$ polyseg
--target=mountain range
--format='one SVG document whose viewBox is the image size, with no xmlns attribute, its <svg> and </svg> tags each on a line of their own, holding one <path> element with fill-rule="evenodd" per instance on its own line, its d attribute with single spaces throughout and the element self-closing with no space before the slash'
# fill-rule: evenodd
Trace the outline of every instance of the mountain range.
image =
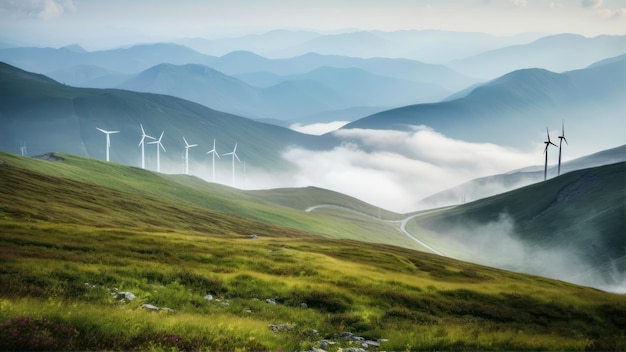
<svg viewBox="0 0 626 352">
<path fill-rule="evenodd" d="M 449 137 L 476 142 L 486 142 L 517 147 L 526 147 L 532 138 L 545 138 L 545 125 L 558 126 L 564 121 L 573 140 L 612 141 L 604 146 L 608 148 L 624 142 L 622 131 L 626 128 L 624 117 L 626 109 L 623 98 L 626 94 L 626 54 L 613 59 L 592 65 L 588 68 L 560 73 L 539 69 L 525 69 L 512 72 L 486 83 L 456 94 L 454 98 L 435 103 L 413 105 L 385 111 L 365 117 L 345 125 L 342 129 L 384 129 L 411 130 L 419 126 L 427 126 Z"/>
<path fill-rule="evenodd" d="M 582 68 L 608 57 L 620 56 L 626 53 L 626 36 L 611 35 L 602 35 L 591 38 L 573 34 L 559 34 L 541 38 L 530 43 L 511 46 L 487 51 L 474 56 L 450 62 L 448 66 L 460 72 L 485 79 L 491 79 L 515 70 L 526 68 L 542 68 L 556 72 L 570 71 Z"/>
<path fill-rule="evenodd" d="M 325 148 L 333 144 L 334 136 L 319 137 L 301 134 L 286 128 L 265 124 L 230 114 L 219 112 L 198 104 L 170 96 L 111 89 L 76 88 L 64 85 L 42 75 L 32 74 L 5 64 L 0 64 L 0 90 L 3 97 L 0 101 L 1 150 L 18 152 L 20 145 L 27 144 L 29 155 L 43 154 L 52 151 L 67 152 L 104 159 L 104 135 L 95 128 L 122 131 L 112 136 L 111 161 L 137 166 L 140 159 L 140 150 L 137 146 L 141 137 L 140 124 L 144 125 L 148 133 L 156 137 L 165 130 L 163 142 L 168 153 L 162 153 L 162 163 L 171 165 L 172 172 L 180 171 L 181 157 L 184 150 L 183 136 L 191 143 L 203 143 L 207 150 L 197 153 L 204 157 L 191 157 L 205 164 L 208 158 L 205 152 L 211 148 L 213 139 L 217 139 L 220 154 L 233 149 L 238 142 L 238 158 L 248 161 L 247 166 L 253 168 L 258 167 L 267 169 L 287 166 L 281 160 L 281 152 L 292 144 L 311 148 Z M 154 156 L 148 156 L 147 160 L 152 166 L 156 162 Z"/>
<path fill-rule="evenodd" d="M 313 52 L 324 54 L 331 54 L 355 57 L 387 57 L 392 58 L 403 57 L 425 62 L 436 63 L 469 57 L 486 51 L 513 45 L 528 43 L 544 35 L 537 33 L 527 33 L 510 36 L 496 36 L 480 33 L 459 32 L 435 30 L 369 31 L 348 30 L 341 33 L 319 33 L 307 31 L 286 30 L 282 29 L 259 34 L 221 39 L 187 38 L 178 40 L 176 42 L 208 55 L 221 56 L 236 50 L 245 50 L 255 52 L 266 57 L 277 58 L 297 56 Z"/>
</svg>

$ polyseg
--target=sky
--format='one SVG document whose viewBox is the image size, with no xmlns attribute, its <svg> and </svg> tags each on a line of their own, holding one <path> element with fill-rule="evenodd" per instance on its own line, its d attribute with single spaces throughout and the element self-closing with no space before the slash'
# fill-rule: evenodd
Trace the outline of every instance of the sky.
<svg viewBox="0 0 626 352">
<path fill-rule="evenodd" d="M 228 0 L 32 0 L 0 0 L 0 40 L 21 46 L 46 46 L 57 47 L 77 43 L 90 50 L 104 49 L 143 42 L 151 42 L 193 37 L 213 39 L 267 31 L 278 28 L 333 32 L 359 29 L 388 31 L 414 29 L 430 29 L 481 32 L 497 35 L 509 35 L 528 32 L 536 32 L 549 34 L 566 32 L 592 36 L 603 34 L 626 34 L 626 0 L 360 0 Z"/>
</svg>

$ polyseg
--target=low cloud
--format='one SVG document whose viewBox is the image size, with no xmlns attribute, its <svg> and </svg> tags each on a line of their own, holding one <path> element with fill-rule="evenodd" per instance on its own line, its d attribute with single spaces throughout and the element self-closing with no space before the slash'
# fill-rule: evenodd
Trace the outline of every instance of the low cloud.
<svg viewBox="0 0 626 352">
<path fill-rule="evenodd" d="M 291 149 L 283 153 L 283 157 L 297 167 L 296 171 L 289 176 L 292 186 L 307 186 L 312 185 L 341 192 L 393 211 L 406 212 L 415 210 L 419 200 L 437 192 L 460 184 L 470 179 L 504 172 L 532 164 L 537 163 L 537 155 L 541 155 L 540 149 L 528 153 L 488 143 L 470 143 L 449 138 L 431 129 L 422 127 L 410 132 L 383 130 L 365 130 L 361 129 L 341 130 L 333 133 L 344 141 L 340 146 L 328 151 L 319 151 L 296 148 Z"/>
<path fill-rule="evenodd" d="M 52 19 L 63 15 L 68 10 L 73 12 L 76 8 L 72 0 L 65 0 L 61 1 L 55 0 L 5 0 L 0 2 L 0 8 L 13 13 L 19 16 L 30 17 L 34 17 L 46 20 Z"/>
<path fill-rule="evenodd" d="M 444 230 L 440 230 L 442 236 L 449 237 L 445 240 L 458 242 L 458 245 L 468 249 L 472 253 L 461 259 L 508 270 L 538 275 L 618 293 L 626 293 L 626 275 L 615 267 L 600 270 L 592 264 L 581 258 L 580 253 L 584 253 L 586 249 L 567 244 L 549 247 L 525 241 L 515 232 L 515 220 L 506 213 L 501 213 L 497 221 L 482 224 L 466 222 L 462 225 L 452 226 L 448 224 L 443 225 Z"/>
<path fill-rule="evenodd" d="M 289 128 L 295 131 L 302 133 L 314 135 L 321 135 L 330 132 L 335 131 L 346 125 L 350 121 L 334 121 L 327 123 L 316 123 L 312 124 L 304 125 L 297 123 L 290 126 Z"/>
</svg>

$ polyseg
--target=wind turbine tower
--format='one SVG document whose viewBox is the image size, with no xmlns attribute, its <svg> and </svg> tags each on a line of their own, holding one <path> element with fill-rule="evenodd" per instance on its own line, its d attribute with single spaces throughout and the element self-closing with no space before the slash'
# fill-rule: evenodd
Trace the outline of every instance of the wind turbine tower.
<svg viewBox="0 0 626 352">
<path fill-rule="evenodd" d="M 545 154 L 544 176 L 544 181 L 547 180 L 547 174 L 548 154 L 548 147 L 551 145 L 558 147 L 552 142 L 551 142 L 547 126 L 546 128 L 547 136 L 547 141 L 543 142 L 545 143 L 544 155 Z"/>
<path fill-rule="evenodd" d="M 110 140 L 110 135 L 112 134 L 119 133 L 119 131 L 109 131 L 98 128 L 97 129 L 102 132 L 106 134 L 106 160 L 108 163 L 109 159 Z"/>
<path fill-rule="evenodd" d="M 216 151 L 216 142 L 214 138 L 213 145 L 213 149 L 212 149 L 206 153 L 208 154 L 212 154 L 212 181 L 215 182 L 215 156 L 217 156 L 219 160 L 220 158 L 220 157 L 218 153 Z"/>
<path fill-rule="evenodd" d="M 562 143 L 564 140 L 567 145 L 568 143 L 564 134 L 564 123 L 562 120 L 562 131 L 561 136 L 557 137 L 559 138 L 559 148 L 558 167 L 558 175 L 560 175 L 561 169 L 561 155 Z"/>
<path fill-rule="evenodd" d="M 189 165 L 188 152 L 189 148 L 195 147 L 199 145 L 198 144 L 194 144 L 190 145 L 187 141 L 183 135 L 183 139 L 185 144 L 185 171 L 186 175 L 189 175 Z"/>
<path fill-rule="evenodd" d="M 146 134 L 142 124 L 140 124 L 142 134 L 141 142 L 140 140 L 139 146 L 141 146 L 142 159 L 141 160 L 141 166 L 144 170 L 145 168 L 145 152 L 144 148 L 145 144 L 145 138 L 153 139 L 154 140 L 155 138 Z"/>
<path fill-rule="evenodd" d="M 160 136 L 158 140 L 151 142 L 147 143 L 150 144 L 156 144 L 157 152 L 157 172 L 160 172 L 160 148 L 162 148 L 166 153 L 166 150 L 162 144 L 161 142 L 164 134 L 164 131 L 163 131 Z"/>
<path fill-rule="evenodd" d="M 232 185 L 234 188 L 235 182 L 235 159 L 240 162 L 240 160 L 236 153 L 237 146 L 237 142 L 232 152 L 227 153 L 223 154 L 223 156 L 230 155 L 232 155 Z"/>
<path fill-rule="evenodd" d="M 22 145 L 21 143 L 20 148 L 21 156 L 26 156 L 27 154 L 27 148 L 25 142 L 22 142 Z"/>
</svg>

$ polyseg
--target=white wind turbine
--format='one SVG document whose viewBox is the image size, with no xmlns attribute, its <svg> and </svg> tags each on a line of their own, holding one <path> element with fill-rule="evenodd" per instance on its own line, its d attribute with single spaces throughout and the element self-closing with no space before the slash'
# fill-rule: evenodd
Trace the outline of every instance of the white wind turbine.
<svg viewBox="0 0 626 352">
<path fill-rule="evenodd" d="M 141 142 L 140 140 L 139 146 L 141 146 L 142 157 L 141 162 L 141 166 L 144 170 L 145 168 L 145 153 L 144 149 L 145 143 L 145 138 L 153 139 L 154 140 L 155 138 L 146 134 L 142 124 L 140 124 L 142 134 Z"/>
<path fill-rule="evenodd" d="M 236 185 L 235 184 L 235 159 L 240 162 L 240 160 L 236 153 L 237 146 L 237 142 L 232 152 L 227 153 L 223 154 L 223 156 L 232 155 L 232 186 Z"/>
<path fill-rule="evenodd" d="M 193 147 L 198 146 L 198 144 L 194 144 L 190 145 L 187 141 L 183 135 L 183 139 L 185 144 L 185 172 L 188 176 L 189 172 L 189 167 L 188 150 Z"/>
<path fill-rule="evenodd" d="M 213 145 L 213 149 L 212 149 L 206 153 L 208 154 L 212 154 L 212 181 L 215 182 L 215 156 L 217 156 L 219 160 L 220 158 L 220 157 L 218 153 L 216 151 L 216 143 L 214 138 Z"/>
<path fill-rule="evenodd" d="M 27 154 L 27 148 L 25 142 L 22 142 L 22 143 L 20 147 L 21 156 L 26 156 Z"/>
<path fill-rule="evenodd" d="M 108 131 L 100 128 L 96 128 L 101 132 L 106 134 L 106 160 L 108 163 L 109 159 L 110 140 L 110 134 L 119 133 L 119 131 Z"/>
<path fill-rule="evenodd" d="M 162 144 L 161 141 L 164 134 L 164 131 L 163 131 L 160 136 L 158 140 L 151 142 L 147 143 L 150 144 L 156 144 L 157 152 L 157 172 L 160 172 L 160 148 L 162 148 L 166 153 L 166 150 Z"/>
</svg>

